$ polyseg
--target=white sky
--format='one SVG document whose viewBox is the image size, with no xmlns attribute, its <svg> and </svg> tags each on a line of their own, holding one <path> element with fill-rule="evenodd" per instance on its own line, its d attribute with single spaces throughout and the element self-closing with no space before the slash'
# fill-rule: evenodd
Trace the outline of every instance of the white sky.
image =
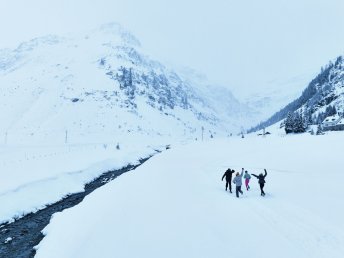
<svg viewBox="0 0 344 258">
<path fill-rule="evenodd" d="M 344 0 L 195 0 L 63 0 L 0 0 L 0 48 L 16 46 L 21 41 L 52 33 L 62 34 L 68 32 L 91 29 L 103 23 L 115 21 L 120 23 L 138 37 L 144 48 L 153 58 L 181 66 L 189 66 L 206 74 L 210 80 L 220 83 L 238 92 L 253 92 L 267 85 L 275 85 L 276 88 L 283 87 L 282 82 L 293 80 L 308 81 L 312 75 L 319 71 L 321 66 L 337 56 L 344 53 Z"/>
</svg>

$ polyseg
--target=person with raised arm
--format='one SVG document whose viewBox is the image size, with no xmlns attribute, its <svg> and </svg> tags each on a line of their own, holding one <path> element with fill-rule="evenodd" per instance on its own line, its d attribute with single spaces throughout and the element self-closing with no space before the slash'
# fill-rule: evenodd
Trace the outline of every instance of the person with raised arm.
<svg viewBox="0 0 344 258">
<path fill-rule="evenodd" d="M 237 172 L 235 178 L 234 177 L 233 182 L 236 186 L 236 197 L 239 198 L 239 193 L 243 194 L 242 190 L 241 189 L 242 184 L 243 170 L 240 175 L 239 172 Z"/>
<path fill-rule="evenodd" d="M 261 196 L 265 196 L 264 188 L 265 184 L 266 180 L 265 182 L 265 177 L 267 176 L 267 172 L 265 168 L 264 170 L 265 172 L 264 176 L 261 172 L 258 176 L 254 174 L 251 175 L 255 177 L 258 179 L 258 184 L 259 182 L 261 192 Z"/>
</svg>

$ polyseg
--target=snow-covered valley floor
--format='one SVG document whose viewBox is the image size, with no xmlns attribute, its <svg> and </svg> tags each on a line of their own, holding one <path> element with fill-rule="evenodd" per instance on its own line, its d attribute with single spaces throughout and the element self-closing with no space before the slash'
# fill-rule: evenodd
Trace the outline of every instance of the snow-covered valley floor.
<svg viewBox="0 0 344 258">
<path fill-rule="evenodd" d="M 344 134 L 332 133 L 324 136 L 297 135 L 285 137 L 273 136 L 262 138 L 255 137 L 235 138 L 178 146 L 155 156 L 131 173 L 125 174 L 89 195 L 79 205 L 54 215 L 51 222 L 43 232 L 47 235 L 39 245 L 36 257 L 40 258 L 109 257 L 200 257 L 273 258 L 338 258 L 344 255 L 344 210 L 342 203 L 344 196 L 343 183 L 344 179 L 342 149 Z M 254 177 L 251 181 L 251 192 L 244 191 L 244 195 L 237 199 L 234 194 L 227 193 L 221 178 L 228 166 L 238 171 L 243 167 L 251 173 L 263 173 L 263 167 L 267 169 L 266 197 L 260 197 L 258 183 Z"/>
</svg>

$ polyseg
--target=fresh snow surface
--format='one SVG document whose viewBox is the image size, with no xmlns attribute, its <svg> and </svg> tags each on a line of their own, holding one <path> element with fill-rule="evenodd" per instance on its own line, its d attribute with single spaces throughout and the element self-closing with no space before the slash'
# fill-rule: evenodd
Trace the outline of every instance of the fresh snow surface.
<svg viewBox="0 0 344 258">
<path fill-rule="evenodd" d="M 339 133 L 331 133 L 323 136 L 299 135 L 290 135 L 283 137 L 272 135 L 264 137 L 248 136 L 243 139 L 237 137 L 206 142 L 198 142 L 182 146 L 172 146 L 172 149 L 157 155 L 131 173 L 125 174 L 89 195 L 79 205 L 54 215 L 51 222 L 44 230 L 45 237 L 37 248 L 36 258 L 113 257 L 129 258 L 141 257 L 181 257 L 292 258 L 336 258 L 343 257 L 344 249 L 344 209 L 341 204 L 344 197 L 343 182 L 342 144 L 344 135 Z M 261 173 L 265 167 L 268 171 L 265 197 L 260 196 L 257 179 L 251 178 L 251 191 L 244 190 L 244 194 L 238 200 L 234 194 L 225 191 L 225 183 L 220 180 L 227 167 L 233 168 L 238 172 L 243 167 L 251 173 Z"/>
<path fill-rule="evenodd" d="M 239 103 L 228 89 L 208 85 L 206 80 L 197 79 L 192 74 L 180 76 L 175 72 L 161 63 L 147 56 L 136 38 L 116 23 L 111 23 L 90 31 L 64 36 L 49 35 L 24 42 L 14 49 L 0 50 L 0 83 L 1 87 L 0 102 L 0 198 L 2 205 L 0 212 L 0 223 L 17 218 L 57 201 L 69 194 L 82 191 L 85 184 L 109 169 L 116 169 L 153 153 L 154 149 L 174 142 L 191 141 L 202 136 L 206 138 L 223 136 L 239 131 L 241 126 L 254 124 L 248 108 Z M 130 74 L 130 80 L 124 76 L 124 71 Z M 120 152 L 115 148 L 118 142 L 120 146 Z"/>
<path fill-rule="evenodd" d="M 255 124 L 249 109 L 238 102 L 229 90 L 215 86 L 210 87 L 211 83 L 192 74 L 179 76 L 176 72 L 146 55 L 137 39 L 118 24 L 111 23 L 90 31 L 61 37 L 52 35 L 37 38 L 22 43 L 15 49 L 0 50 L 0 82 L 1 88 L 0 103 L 0 201 L 2 205 L 0 212 L 0 223 L 11 220 L 42 208 L 72 193 L 83 191 L 85 184 L 109 169 L 116 169 L 150 155 L 156 148 L 175 142 L 192 141 L 202 135 L 206 138 L 223 136 L 240 131 L 240 127 Z M 118 142 L 120 146 L 120 152 L 115 148 Z"/>
<path fill-rule="evenodd" d="M 155 153 L 155 149 L 159 150 L 164 147 L 155 145 L 154 149 L 142 140 L 139 144 L 121 144 L 119 150 L 116 148 L 117 144 L 100 144 L 50 145 L 0 146 L 0 169 L 1 173 L 0 188 L 0 201 L 1 205 L 0 214 L 0 223 L 10 221 L 14 218 L 18 218 L 28 213 L 36 211 L 43 208 L 47 205 L 58 201 L 70 194 L 84 191 L 84 186 L 95 178 L 108 171 L 118 169 L 130 164 L 136 164 L 140 158 L 145 158 Z"/>
</svg>

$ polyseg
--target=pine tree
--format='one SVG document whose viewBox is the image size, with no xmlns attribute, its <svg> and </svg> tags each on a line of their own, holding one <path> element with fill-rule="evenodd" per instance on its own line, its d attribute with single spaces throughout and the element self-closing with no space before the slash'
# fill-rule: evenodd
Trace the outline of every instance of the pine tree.
<svg viewBox="0 0 344 258">
<path fill-rule="evenodd" d="M 289 112 L 285 121 L 285 130 L 286 134 L 293 132 L 293 114 L 290 112 Z"/>
<path fill-rule="evenodd" d="M 335 106 L 331 106 L 331 105 L 327 107 L 325 111 L 325 117 L 332 116 L 336 114 L 337 114 L 337 110 L 336 110 Z"/>
<path fill-rule="evenodd" d="M 321 124 L 325 118 L 326 117 L 325 113 L 320 112 L 317 116 L 316 121 L 317 124 Z"/>
<path fill-rule="evenodd" d="M 323 129 L 321 125 L 322 124 L 318 124 L 316 135 L 321 135 L 325 133 L 323 133 Z"/>
<path fill-rule="evenodd" d="M 305 126 L 306 128 L 313 123 L 312 114 L 311 110 L 307 108 L 307 109 L 304 110 L 304 114 L 303 115 Z"/>
<path fill-rule="evenodd" d="M 293 132 L 298 133 L 302 132 L 303 125 L 302 124 L 302 119 L 299 113 L 297 111 L 294 115 L 293 131 Z"/>
<path fill-rule="evenodd" d="M 309 125 L 310 124 L 309 119 L 310 116 L 306 117 L 306 116 L 301 114 L 302 130 L 302 132 L 306 132 L 307 129 Z"/>
<path fill-rule="evenodd" d="M 288 116 L 285 122 L 285 130 L 287 134 L 290 133 L 301 133 L 305 132 L 308 126 L 308 124 L 306 123 L 304 118 L 301 113 L 297 112 L 293 113 L 289 112 L 291 113 L 288 113 Z"/>
</svg>

